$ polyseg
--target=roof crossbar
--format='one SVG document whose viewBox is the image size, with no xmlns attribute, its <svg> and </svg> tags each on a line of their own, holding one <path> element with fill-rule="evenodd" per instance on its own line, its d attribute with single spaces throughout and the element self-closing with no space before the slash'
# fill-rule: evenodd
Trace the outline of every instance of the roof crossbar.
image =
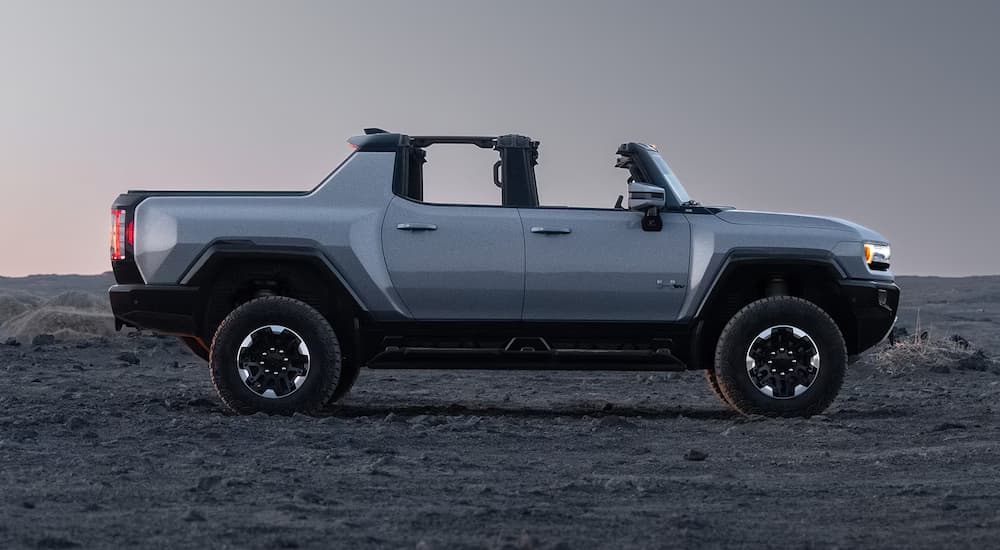
<svg viewBox="0 0 1000 550">
<path fill-rule="evenodd" d="M 493 136 L 410 136 L 411 144 L 415 147 L 424 147 L 433 144 L 472 144 L 485 149 L 492 149 L 496 144 L 497 137 Z"/>
</svg>

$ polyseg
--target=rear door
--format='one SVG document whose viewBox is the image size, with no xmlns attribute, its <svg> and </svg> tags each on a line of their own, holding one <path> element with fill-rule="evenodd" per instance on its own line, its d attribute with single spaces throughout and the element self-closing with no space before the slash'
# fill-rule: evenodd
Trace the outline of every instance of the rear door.
<svg viewBox="0 0 1000 550">
<path fill-rule="evenodd" d="M 538 321 L 564 320 L 569 321 L 676 321 L 686 293 L 689 273 L 690 231 L 688 220 L 680 213 L 662 213 L 663 229 L 659 232 L 644 231 L 641 227 L 642 213 L 632 211 L 543 207 L 519 209 L 525 244 L 525 276 L 524 319 Z"/>
<path fill-rule="evenodd" d="M 416 320 L 520 320 L 524 286 L 524 243 L 518 209 L 493 206 L 427 204 L 396 196 L 390 202 L 382 229 L 383 250 L 392 283 Z"/>
</svg>

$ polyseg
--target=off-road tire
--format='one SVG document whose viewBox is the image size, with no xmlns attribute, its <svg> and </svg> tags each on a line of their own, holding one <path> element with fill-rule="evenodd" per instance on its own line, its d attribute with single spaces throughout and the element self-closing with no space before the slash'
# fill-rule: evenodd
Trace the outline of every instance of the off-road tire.
<svg viewBox="0 0 1000 550">
<path fill-rule="evenodd" d="M 218 327 L 212 342 L 209 365 L 213 383 L 221 400 L 233 411 L 240 414 L 266 413 L 271 414 L 318 413 L 332 397 L 340 382 L 342 357 L 339 341 L 329 322 L 316 310 L 304 302 L 281 296 L 268 296 L 251 300 L 232 311 Z M 241 380 L 237 367 L 237 358 L 240 345 L 249 334 L 260 327 L 274 324 L 283 325 L 298 334 L 309 349 L 309 370 L 302 385 L 289 395 L 277 398 L 265 397 L 254 392 Z"/>
<path fill-rule="evenodd" d="M 717 343 L 714 366 L 714 375 L 723 398 L 730 406 L 741 413 L 780 417 L 808 416 L 819 414 L 831 404 L 842 386 L 848 360 L 845 342 L 837 325 L 828 314 L 812 302 L 796 297 L 780 296 L 758 300 L 744 307 L 725 326 Z M 766 395 L 753 383 L 747 368 L 747 353 L 756 336 L 768 328 L 779 325 L 787 325 L 799 328 L 807 333 L 814 342 L 820 357 L 819 369 L 815 379 L 802 394 L 785 399 L 780 399 Z"/>
<path fill-rule="evenodd" d="M 714 369 L 704 369 L 704 374 L 707 384 L 717 398 L 722 402 L 728 405 L 730 404 L 722 391 L 719 385 Z"/>
<path fill-rule="evenodd" d="M 330 405 L 338 401 L 348 394 L 359 377 L 361 365 L 354 361 L 342 361 L 340 380 L 334 392 L 327 404 Z"/>
<path fill-rule="evenodd" d="M 198 339 L 191 337 L 179 337 L 179 339 L 194 355 L 207 362 L 209 361 L 210 355 L 210 350 L 203 345 L 201 343 Z"/>
</svg>

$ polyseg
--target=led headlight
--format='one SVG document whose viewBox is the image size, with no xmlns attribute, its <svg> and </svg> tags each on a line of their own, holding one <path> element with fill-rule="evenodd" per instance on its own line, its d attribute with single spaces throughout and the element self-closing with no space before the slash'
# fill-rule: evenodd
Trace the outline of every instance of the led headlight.
<svg viewBox="0 0 1000 550">
<path fill-rule="evenodd" d="M 864 258 L 866 262 L 871 269 L 885 270 L 889 267 L 891 255 L 891 250 L 889 245 L 880 243 L 866 243 L 864 245 Z"/>
</svg>

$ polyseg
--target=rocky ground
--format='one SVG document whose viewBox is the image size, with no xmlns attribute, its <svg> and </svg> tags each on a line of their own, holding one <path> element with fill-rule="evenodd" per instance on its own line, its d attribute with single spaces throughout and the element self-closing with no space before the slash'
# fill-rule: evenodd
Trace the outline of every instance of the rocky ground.
<svg viewBox="0 0 1000 550">
<path fill-rule="evenodd" d="M 155 548 L 544 548 L 775 547 L 790 548 L 977 548 L 994 546 L 1000 532 L 1000 424 L 996 413 L 1000 375 L 995 362 L 932 369 L 918 362 L 892 372 L 865 363 L 852 367 L 840 397 L 826 414 L 809 419 L 769 420 L 736 416 L 715 400 L 699 373 L 670 374 L 365 371 L 347 400 L 321 417 L 230 416 L 214 394 L 205 367 L 172 339 L 151 336 L 83 337 L 71 331 L 56 339 L 27 337 L 0 348 L 0 548 L 146 547 Z"/>
</svg>

